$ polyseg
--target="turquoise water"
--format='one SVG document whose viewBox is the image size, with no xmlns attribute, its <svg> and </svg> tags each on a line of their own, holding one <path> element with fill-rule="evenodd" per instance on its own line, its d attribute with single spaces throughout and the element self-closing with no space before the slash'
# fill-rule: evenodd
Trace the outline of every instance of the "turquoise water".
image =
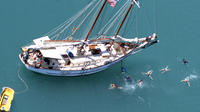
<svg viewBox="0 0 200 112">
<path fill-rule="evenodd" d="M 144 80 L 144 86 L 141 88 L 133 86 L 129 86 L 125 85 L 123 77 L 120 71 L 120 63 L 116 64 L 108 69 L 92 75 L 80 77 L 55 77 L 47 76 L 35 73 L 28 70 L 23 66 L 19 60 L 18 55 L 21 46 L 25 45 L 33 39 L 38 37 L 47 32 L 64 21 L 78 11 L 80 7 L 84 7 L 90 0 L 81 0 L 50 0 L 0 0 L 0 26 L 1 42 L 0 46 L 1 50 L 0 60 L 1 64 L 0 71 L 0 87 L 7 86 L 13 88 L 17 93 L 12 103 L 11 112 L 56 112 L 60 111 L 67 112 L 189 112 L 200 112 L 199 104 L 200 98 L 200 84 L 199 80 L 200 66 L 199 50 L 200 34 L 199 28 L 200 24 L 200 6 L 199 8 L 200 1 L 194 0 L 187 1 L 177 0 L 168 0 L 164 1 L 156 0 L 145 0 L 141 1 L 141 13 L 138 14 L 138 32 L 139 36 L 143 36 L 148 35 L 153 32 L 157 32 L 160 41 L 161 42 L 137 54 L 131 56 L 124 60 L 124 64 L 130 76 L 136 81 L 140 79 Z M 120 86 L 124 86 L 124 90 L 108 90 L 110 83 L 115 83 Z M 192 76 L 191 82 L 191 87 L 187 87 L 187 85 L 179 81 L 188 76 Z M 152 75 L 153 81 L 140 73 L 151 69 L 154 71 Z M 161 74 L 159 70 L 168 64 L 171 71 Z M 183 65 L 181 61 L 184 57 L 189 61 L 189 65 Z M 28 90 L 23 82 L 19 79 L 18 74 L 28 84 Z M 145 12 L 146 17 L 143 16 Z"/>
</svg>

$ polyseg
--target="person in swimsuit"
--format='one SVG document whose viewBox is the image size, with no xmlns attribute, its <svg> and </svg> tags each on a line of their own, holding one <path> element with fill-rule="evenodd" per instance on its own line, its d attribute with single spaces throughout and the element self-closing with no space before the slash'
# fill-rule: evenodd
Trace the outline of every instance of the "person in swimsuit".
<svg viewBox="0 0 200 112">
<path fill-rule="evenodd" d="M 149 71 L 145 73 L 141 73 L 144 74 L 147 76 L 152 80 L 153 80 L 153 77 L 151 75 L 153 72 L 153 70 L 149 70 Z"/>
<path fill-rule="evenodd" d="M 187 84 L 190 88 L 190 81 L 189 83 L 190 78 L 188 77 L 184 78 L 186 79 L 179 81 L 182 82 L 187 83 Z"/>
<path fill-rule="evenodd" d="M 119 89 L 123 89 L 123 87 L 120 87 L 113 83 L 112 85 L 111 83 L 109 89 L 113 89 L 118 88 Z"/>
<path fill-rule="evenodd" d="M 142 88 L 143 82 L 142 80 L 138 80 L 137 83 L 137 84 L 140 88 L 141 86 Z"/>
<path fill-rule="evenodd" d="M 110 85 L 109 89 L 113 89 L 117 87 L 116 86 L 115 84 L 110 84 Z"/>
<path fill-rule="evenodd" d="M 164 73 L 171 70 L 168 68 L 168 64 L 166 67 L 161 69 L 160 71 L 162 72 L 160 73 Z"/>
</svg>

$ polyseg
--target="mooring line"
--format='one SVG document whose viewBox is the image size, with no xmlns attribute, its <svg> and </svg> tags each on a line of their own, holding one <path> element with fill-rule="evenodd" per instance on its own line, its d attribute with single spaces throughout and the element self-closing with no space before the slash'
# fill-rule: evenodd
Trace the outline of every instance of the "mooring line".
<svg viewBox="0 0 200 112">
<path fill-rule="evenodd" d="M 20 72 L 21 68 L 20 70 L 20 64 L 18 62 L 17 66 L 18 64 L 18 68 L 17 75 L 19 79 L 19 81 L 20 79 L 23 84 L 24 84 L 25 88 L 25 89 L 21 91 L 15 92 L 16 94 L 20 94 L 24 93 L 29 90 L 29 88 L 25 80 L 21 77 Z"/>
</svg>

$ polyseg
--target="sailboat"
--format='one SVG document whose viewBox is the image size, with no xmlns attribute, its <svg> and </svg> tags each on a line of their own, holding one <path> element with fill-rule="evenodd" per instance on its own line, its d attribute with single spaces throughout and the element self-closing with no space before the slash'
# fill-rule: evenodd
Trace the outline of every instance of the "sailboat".
<svg viewBox="0 0 200 112">
<path fill-rule="evenodd" d="M 125 38 L 119 35 L 119 33 L 130 14 L 131 11 L 135 5 L 140 8 L 138 0 L 127 0 L 123 3 L 122 7 L 119 7 L 112 16 L 105 22 L 99 23 L 105 25 L 100 29 L 98 34 L 89 40 L 89 37 L 100 19 L 99 18 L 104 15 L 102 13 L 105 7 L 113 8 L 117 7 L 116 3 L 122 1 L 108 0 L 92 0 L 91 2 L 74 16 L 69 19 L 45 35 L 39 38 L 33 40 L 33 43 L 22 47 L 19 56 L 20 59 L 27 69 L 38 73 L 55 76 L 76 76 L 92 74 L 99 72 L 108 68 L 112 65 L 116 63 L 121 61 L 129 56 L 138 52 L 158 42 L 157 35 L 154 33 L 149 36 L 141 38 L 136 37 L 134 38 Z M 82 30 L 86 30 L 86 33 L 80 33 L 76 35 L 77 32 Z M 73 39 L 77 35 L 84 38 L 82 39 Z M 82 25 L 86 25 L 86 27 L 81 27 Z M 93 10 L 98 9 L 95 11 Z M 78 21 L 79 23 L 75 22 Z"/>
</svg>

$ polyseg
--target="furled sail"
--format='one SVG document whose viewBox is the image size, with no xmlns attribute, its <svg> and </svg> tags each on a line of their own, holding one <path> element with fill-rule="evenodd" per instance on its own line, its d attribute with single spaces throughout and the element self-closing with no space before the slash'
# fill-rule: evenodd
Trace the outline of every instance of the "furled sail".
<svg viewBox="0 0 200 112">
<path fill-rule="evenodd" d="M 118 35 L 117 34 L 116 38 L 121 39 L 123 41 L 134 43 L 138 43 L 139 39 L 136 37 L 132 39 L 128 39 L 120 36 Z M 115 37 L 114 35 L 113 38 Z"/>
<path fill-rule="evenodd" d="M 112 36 L 112 39 L 119 39 L 126 42 L 135 43 L 139 43 L 144 42 L 148 39 L 151 40 L 155 40 L 157 36 L 156 33 L 153 33 L 153 35 L 148 37 L 140 38 L 136 37 L 132 39 L 128 39 L 123 37 L 119 35 L 115 36 Z"/>
</svg>

